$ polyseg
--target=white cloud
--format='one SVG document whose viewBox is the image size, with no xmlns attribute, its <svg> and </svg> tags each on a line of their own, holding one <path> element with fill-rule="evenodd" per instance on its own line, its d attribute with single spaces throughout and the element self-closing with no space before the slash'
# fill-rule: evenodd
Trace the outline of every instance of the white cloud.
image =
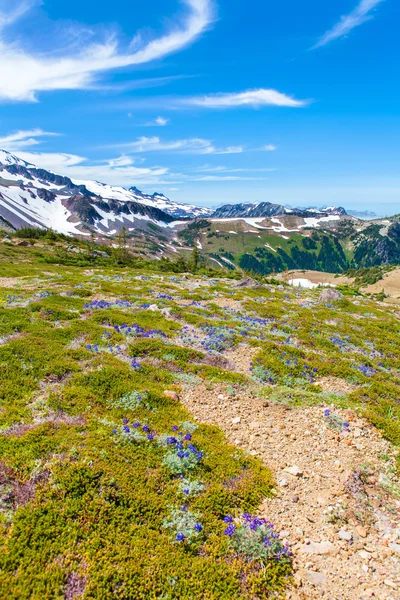
<svg viewBox="0 0 400 600">
<path fill-rule="evenodd" d="M 24 48 L 21 42 L 9 42 L 4 34 L 4 29 L 24 14 L 30 5 L 25 3 L 19 4 L 17 8 L 11 9 L 0 17 L 0 99 L 10 101 L 37 101 L 37 93 L 41 91 L 90 88 L 101 73 L 119 68 L 142 64 L 158 59 L 178 51 L 192 43 L 208 28 L 213 19 L 213 0 L 182 0 L 189 12 L 172 26 L 166 34 L 146 43 L 139 33 L 125 51 L 121 51 L 115 35 L 111 35 L 103 41 L 92 43 L 83 37 L 77 50 L 75 39 L 69 48 L 55 48 L 46 54 L 41 53 L 33 54 Z"/>
<path fill-rule="evenodd" d="M 226 108 L 250 106 L 255 108 L 269 105 L 285 107 L 302 107 L 309 103 L 303 100 L 298 100 L 292 97 L 272 89 L 256 89 L 237 93 L 220 93 L 194 97 L 184 98 L 179 101 L 185 105 L 202 107 L 203 108 Z"/>
<path fill-rule="evenodd" d="M 265 178 L 246 177 L 238 176 L 225 176 L 211 175 L 206 176 L 194 177 L 192 181 L 204 182 L 233 181 L 261 181 Z"/>
<path fill-rule="evenodd" d="M 169 122 L 169 119 L 159 116 L 153 120 L 148 122 L 143 125 L 151 127 L 154 126 L 162 127 L 166 126 Z"/>
<path fill-rule="evenodd" d="M 71 178 L 77 180 L 94 180 L 104 182 L 111 185 L 126 186 L 127 187 L 138 184 L 160 184 L 166 177 L 169 182 L 170 173 L 167 167 L 139 167 L 135 166 L 135 161 L 130 157 L 123 155 L 119 157 L 94 163 L 91 163 L 88 158 L 77 155 L 64 153 L 37 153 L 20 151 L 17 155 L 24 160 L 37 166 Z"/>
<path fill-rule="evenodd" d="M 260 150 L 263 151 L 269 152 L 277 150 L 277 148 L 276 146 L 271 144 L 268 144 L 261 147 Z"/>
<path fill-rule="evenodd" d="M 30 130 L 21 130 L 3 137 L 0 137 L 0 148 L 12 152 L 16 152 L 20 149 L 36 145 L 42 142 L 36 138 L 48 136 L 56 136 L 60 134 L 44 131 L 41 129 L 37 128 Z"/>
<path fill-rule="evenodd" d="M 250 167 L 236 168 L 231 168 L 224 166 L 214 166 L 206 164 L 195 169 L 196 172 L 215 173 L 228 173 L 251 172 L 274 172 L 278 170 L 274 168 L 254 168 Z"/>
<path fill-rule="evenodd" d="M 160 116 L 155 119 L 155 123 L 159 126 L 166 126 L 168 124 L 169 120 Z"/>
<path fill-rule="evenodd" d="M 347 15 L 341 17 L 340 21 L 330 30 L 323 35 L 320 39 L 312 48 L 315 49 L 324 46 L 337 39 L 344 37 L 355 28 L 367 21 L 372 19 L 373 17 L 371 13 L 376 7 L 385 0 L 361 0 L 354 10 Z"/>
<path fill-rule="evenodd" d="M 242 153 L 245 149 L 241 146 L 231 146 L 224 148 L 217 148 L 208 140 L 200 138 L 195 138 L 166 141 L 161 140 L 158 136 L 150 137 L 143 136 L 132 142 L 118 145 L 119 148 L 123 148 L 132 153 L 157 152 L 163 152 L 167 151 L 172 152 L 192 154 L 235 154 Z"/>
</svg>

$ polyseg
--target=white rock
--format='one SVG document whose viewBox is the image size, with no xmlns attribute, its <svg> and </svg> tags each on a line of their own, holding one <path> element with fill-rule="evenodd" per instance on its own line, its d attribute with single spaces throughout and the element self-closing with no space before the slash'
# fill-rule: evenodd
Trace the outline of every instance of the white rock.
<svg viewBox="0 0 400 600">
<path fill-rule="evenodd" d="M 352 539 L 352 534 L 349 532 L 343 529 L 342 529 L 338 532 L 338 536 L 342 539 L 347 541 L 351 541 Z"/>
<path fill-rule="evenodd" d="M 148 308 L 149 311 L 158 311 L 160 310 L 158 306 L 155 304 L 151 305 Z"/>
<path fill-rule="evenodd" d="M 303 472 L 302 471 L 299 467 L 295 466 L 290 466 L 292 467 L 287 467 L 283 470 L 286 472 L 294 476 L 299 477 L 303 476 Z"/>
<path fill-rule="evenodd" d="M 337 552 L 337 548 L 331 542 L 327 541 L 321 542 L 319 543 L 311 541 L 309 544 L 305 544 L 300 548 L 300 552 L 307 554 L 324 555 L 330 554 L 334 554 Z"/>
<path fill-rule="evenodd" d="M 397 585 L 393 582 L 390 580 L 385 580 L 384 582 L 386 586 L 391 587 L 393 589 L 397 589 Z"/>
<path fill-rule="evenodd" d="M 307 581 L 315 586 L 321 586 L 325 585 L 326 581 L 326 577 L 324 574 L 316 572 L 311 571 L 308 571 L 304 572 L 304 577 Z"/>
<path fill-rule="evenodd" d="M 288 481 L 286 479 L 282 479 L 279 481 L 279 485 L 282 487 L 287 487 L 288 485 Z"/>
<path fill-rule="evenodd" d="M 236 417 L 232 419 L 232 424 L 239 424 L 241 421 L 241 417 Z"/>
<path fill-rule="evenodd" d="M 400 544 L 394 543 L 390 543 L 389 546 L 396 554 L 400 555 Z"/>
</svg>

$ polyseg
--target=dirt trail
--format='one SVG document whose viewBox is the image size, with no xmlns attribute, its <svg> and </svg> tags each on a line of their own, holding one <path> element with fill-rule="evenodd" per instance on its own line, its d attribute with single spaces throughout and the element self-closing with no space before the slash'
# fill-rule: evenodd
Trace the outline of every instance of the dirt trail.
<svg viewBox="0 0 400 600">
<path fill-rule="evenodd" d="M 277 497 L 264 502 L 262 508 L 263 516 L 269 519 L 291 544 L 294 553 L 295 587 L 287 593 L 287 598 L 296 599 L 359 600 L 374 598 L 381 600 L 400 600 L 400 500 L 388 494 L 382 486 L 382 480 L 387 481 L 385 471 L 394 467 L 394 450 L 369 423 L 350 411 L 338 410 L 334 411 L 350 423 L 350 432 L 342 435 L 327 425 L 322 407 L 290 408 L 280 405 L 269 405 L 250 393 L 229 397 L 224 392 L 224 386 L 207 386 L 202 384 L 194 388 L 187 388 L 182 395 L 182 401 L 200 421 L 216 424 L 222 428 L 230 442 L 261 458 L 274 473 L 277 483 Z M 252 352 L 243 352 L 243 346 L 237 353 L 229 352 L 229 360 L 235 363 L 238 371 L 247 371 Z"/>
</svg>

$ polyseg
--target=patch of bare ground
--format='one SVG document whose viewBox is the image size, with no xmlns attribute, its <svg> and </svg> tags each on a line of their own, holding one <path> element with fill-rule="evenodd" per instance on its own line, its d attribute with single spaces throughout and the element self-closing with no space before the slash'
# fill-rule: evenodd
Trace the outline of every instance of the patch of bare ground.
<svg viewBox="0 0 400 600">
<path fill-rule="evenodd" d="M 25 334 L 21 333 L 14 333 L 16 334 L 12 334 L 2 337 L 0 337 L 0 346 L 6 344 L 23 336 Z"/>
<path fill-rule="evenodd" d="M 371 597 L 380 600 L 395 600 L 400 598 L 400 500 L 387 492 L 388 472 L 393 481 L 395 466 L 395 453 L 391 445 L 381 437 L 378 431 L 351 411 L 337 410 L 338 415 L 350 422 L 350 432 L 342 434 L 328 426 L 321 407 L 290 408 L 282 405 L 271 405 L 252 396 L 250 392 L 227 396 L 223 385 L 186 387 L 181 396 L 182 402 L 198 420 L 220 426 L 231 443 L 262 459 L 275 475 L 277 483 L 277 494 L 275 498 L 265 500 L 261 509 L 261 515 L 272 521 L 285 539 L 291 542 L 294 556 L 295 587 L 287 592 L 287 599 L 363 600 Z M 245 366 L 244 349 L 240 348 L 226 356 L 237 364 L 237 370 L 248 370 Z"/>
<path fill-rule="evenodd" d="M 210 303 L 215 304 L 220 307 L 222 308 L 226 308 L 231 309 L 237 311 L 241 311 L 242 309 L 242 305 L 241 301 L 235 300 L 231 298 L 227 297 L 216 297 L 210 301 Z"/>
<path fill-rule="evenodd" d="M 383 290 L 391 299 L 400 297 L 400 268 L 397 268 L 385 274 L 384 275 L 383 279 L 372 285 L 367 286 L 361 289 L 363 292 L 375 294 L 379 293 Z"/>
<path fill-rule="evenodd" d="M 23 506 L 28 503 L 31 499 L 35 497 L 36 489 L 37 485 L 46 482 L 50 476 L 50 471 L 43 470 L 31 476 L 29 480 L 25 481 L 19 481 L 13 469 L 0 462 L 0 512 L 7 513 L 15 511 L 18 507 Z"/>
<path fill-rule="evenodd" d="M 239 344 L 238 346 L 232 349 L 225 351 L 224 355 L 234 367 L 232 370 L 246 375 L 250 375 L 250 364 L 255 356 L 259 350 L 259 348 L 249 346 L 246 344 Z"/>
<path fill-rule="evenodd" d="M 358 388 L 358 386 L 350 383 L 345 380 L 333 377 L 323 377 L 316 382 L 322 389 L 323 392 L 344 395 L 350 394 Z"/>
</svg>

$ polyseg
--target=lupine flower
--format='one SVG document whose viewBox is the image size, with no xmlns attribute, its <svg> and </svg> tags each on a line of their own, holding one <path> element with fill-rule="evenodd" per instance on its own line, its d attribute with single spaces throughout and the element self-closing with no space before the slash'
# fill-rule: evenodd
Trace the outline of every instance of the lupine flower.
<svg viewBox="0 0 400 600">
<path fill-rule="evenodd" d="M 236 530 L 236 526 L 233 524 L 231 524 L 225 529 L 224 534 L 225 535 L 229 537 L 232 537 L 234 534 Z"/>
<path fill-rule="evenodd" d="M 195 531 L 201 532 L 203 530 L 203 526 L 199 523 L 196 523 L 194 527 L 197 530 Z"/>
<path fill-rule="evenodd" d="M 332 412 L 328 409 L 325 409 L 324 412 L 324 417 L 329 417 L 331 413 Z"/>
<path fill-rule="evenodd" d="M 176 536 L 176 541 L 181 542 L 183 542 L 185 539 L 185 535 L 182 533 L 178 533 Z"/>
<path fill-rule="evenodd" d="M 229 515 L 225 516 L 223 520 L 224 520 L 225 523 L 229 523 L 228 524 L 233 522 L 233 518 Z"/>
</svg>

